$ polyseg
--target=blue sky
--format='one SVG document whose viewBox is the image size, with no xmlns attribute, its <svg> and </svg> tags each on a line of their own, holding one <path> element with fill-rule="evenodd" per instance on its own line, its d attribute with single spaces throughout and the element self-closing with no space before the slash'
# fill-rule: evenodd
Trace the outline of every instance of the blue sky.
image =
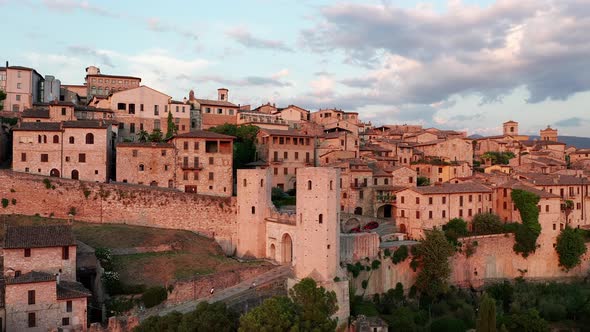
<svg viewBox="0 0 590 332">
<path fill-rule="evenodd" d="M 586 33 L 590 28 L 590 0 L 406 1 L 288 1 L 284 0 L 170 1 L 0 0 L 1 30 L 11 32 L 4 35 L 1 61 L 35 68 L 44 75 L 54 75 L 67 84 L 82 84 L 86 65 L 98 65 L 103 73 L 141 76 L 144 83 L 181 100 L 193 88 L 199 97 L 214 98 L 218 87 L 230 88 L 230 101 L 257 106 L 270 101 L 282 105 L 295 104 L 311 109 L 333 107 L 359 112 L 363 119 L 378 123 L 421 123 L 427 126 L 467 130 L 471 133 L 498 134 L 503 121 L 518 120 L 524 133 L 535 133 L 548 125 L 559 128 L 561 134 L 589 136 L 590 44 Z"/>
</svg>

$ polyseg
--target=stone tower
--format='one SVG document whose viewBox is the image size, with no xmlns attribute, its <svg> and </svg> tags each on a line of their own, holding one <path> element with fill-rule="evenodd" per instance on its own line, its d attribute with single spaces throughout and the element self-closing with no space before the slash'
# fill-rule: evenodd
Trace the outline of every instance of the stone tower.
<svg viewBox="0 0 590 332">
<path fill-rule="evenodd" d="M 219 88 L 218 91 L 218 100 L 221 101 L 228 101 L 229 97 L 228 94 L 229 90 L 225 88 Z"/>
<path fill-rule="evenodd" d="M 516 122 L 511 120 L 504 123 L 503 124 L 503 135 L 506 136 L 518 136 L 518 122 Z"/>
<path fill-rule="evenodd" d="M 541 140 L 546 141 L 558 141 L 558 132 L 557 130 L 552 128 L 549 126 L 546 127 L 548 128 L 540 130 L 540 134 Z"/>
<path fill-rule="evenodd" d="M 297 242 L 294 247 L 296 260 L 295 271 L 296 278 L 312 277 L 318 281 L 330 281 L 339 276 L 340 246 L 340 234 L 339 201 L 340 194 L 339 181 L 339 170 L 332 168 L 298 168 L 297 173 L 297 208 L 298 233 Z"/>
<path fill-rule="evenodd" d="M 266 257 L 266 218 L 270 207 L 272 203 L 271 198 L 271 181 L 266 180 L 270 178 L 269 169 L 239 169 L 237 172 L 237 207 L 238 211 L 237 250 L 237 256 L 242 257 L 262 258 Z"/>
</svg>

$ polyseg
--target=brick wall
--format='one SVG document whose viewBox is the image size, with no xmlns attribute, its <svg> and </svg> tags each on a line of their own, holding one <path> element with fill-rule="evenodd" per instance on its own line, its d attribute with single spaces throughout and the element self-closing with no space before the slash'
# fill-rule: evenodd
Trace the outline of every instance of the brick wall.
<svg viewBox="0 0 590 332">
<path fill-rule="evenodd" d="M 8 204 L 7 208 L 0 208 L 0 214 L 14 214 L 50 216 L 52 213 L 55 218 L 67 219 L 71 206 L 76 209 L 75 220 L 99 223 L 117 223 L 193 231 L 210 237 L 214 237 L 226 252 L 232 252 L 235 246 L 236 220 L 235 197 L 218 197 L 189 194 L 166 189 L 132 185 L 96 183 L 54 178 L 47 178 L 56 189 L 46 189 L 43 181 L 46 177 L 3 170 L 0 174 L 0 198 L 17 199 L 17 205 Z"/>
</svg>

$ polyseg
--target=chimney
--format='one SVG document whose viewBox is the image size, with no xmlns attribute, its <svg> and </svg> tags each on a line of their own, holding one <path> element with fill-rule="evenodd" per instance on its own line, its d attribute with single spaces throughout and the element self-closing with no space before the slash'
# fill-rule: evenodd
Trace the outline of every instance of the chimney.
<svg viewBox="0 0 590 332">
<path fill-rule="evenodd" d="M 7 60 L 6 62 L 6 68 L 10 67 L 9 66 L 9 62 Z"/>
</svg>

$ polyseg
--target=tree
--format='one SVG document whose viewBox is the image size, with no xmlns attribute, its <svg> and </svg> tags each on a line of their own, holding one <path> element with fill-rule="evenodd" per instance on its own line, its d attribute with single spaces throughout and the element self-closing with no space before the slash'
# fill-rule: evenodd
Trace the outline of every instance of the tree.
<svg viewBox="0 0 590 332">
<path fill-rule="evenodd" d="M 163 135 L 160 129 L 154 129 L 152 133 L 149 136 L 149 141 L 154 142 L 161 142 L 163 139 Z"/>
<path fill-rule="evenodd" d="M 164 316 L 152 316 L 148 318 L 144 321 L 138 326 L 134 328 L 133 332 L 149 332 L 172 331 L 178 331 L 179 326 L 181 322 L 183 315 L 180 313 L 175 311 Z"/>
<path fill-rule="evenodd" d="M 289 291 L 289 295 L 293 301 L 296 307 L 298 319 L 297 326 L 299 330 L 308 331 L 334 331 L 337 326 L 337 320 L 330 317 L 338 311 L 336 295 L 334 291 L 328 291 L 323 287 L 317 287 L 316 281 L 310 278 L 304 278 L 291 289 Z"/>
<path fill-rule="evenodd" d="M 541 226 L 538 221 L 539 211 L 537 205 L 541 197 L 528 191 L 517 189 L 511 191 L 511 197 L 521 216 L 522 223 L 517 226 L 515 234 L 515 243 L 513 249 L 516 253 L 521 253 L 525 258 L 536 250 L 536 241 L 541 231 Z"/>
<path fill-rule="evenodd" d="M 563 267 L 567 271 L 581 263 L 581 257 L 585 254 L 587 249 L 585 243 L 584 238 L 580 231 L 567 226 L 562 230 L 557 238 L 556 250 L 559 257 L 559 265 Z"/>
<path fill-rule="evenodd" d="M 494 234 L 503 233 L 504 229 L 503 224 L 500 217 L 493 213 L 479 213 L 474 216 L 472 221 L 473 229 L 473 233 L 479 235 Z"/>
<path fill-rule="evenodd" d="M 410 308 L 406 307 L 400 307 L 393 312 L 390 319 L 388 319 L 388 323 L 390 323 L 390 327 L 395 331 L 416 331 L 416 325 L 414 321 L 414 314 Z"/>
<path fill-rule="evenodd" d="M 542 332 L 549 331 L 549 327 L 547 322 L 542 318 L 539 315 L 538 311 L 534 309 L 529 309 L 529 310 L 511 315 L 508 319 L 508 329 L 511 331 L 534 332 Z"/>
<path fill-rule="evenodd" d="M 7 95 L 6 94 L 3 90 L 0 90 L 0 111 L 4 110 L 3 109 L 3 102 L 6 98 Z"/>
<path fill-rule="evenodd" d="M 462 218 L 453 218 L 446 224 L 442 226 L 446 239 L 455 245 L 458 245 L 458 238 L 468 235 L 467 224 Z"/>
<path fill-rule="evenodd" d="M 427 294 L 432 297 L 444 292 L 447 286 L 447 281 L 451 273 L 451 268 L 449 262 L 449 258 L 454 254 L 455 250 L 454 246 L 448 242 L 443 232 L 439 230 L 434 230 L 430 231 L 425 231 L 426 238 L 413 247 L 416 249 L 412 251 L 416 254 L 413 258 L 415 265 L 419 270 L 416 280 L 416 286 L 422 292 Z"/>
<path fill-rule="evenodd" d="M 393 263 L 396 264 L 402 262 L 409 257 L 408 248 L 406 245 L 401 245 L 401 246 L 397 248 L 391 257 Z"/>
<path fill-rule="evenodd" d="M 496 312 L 495 301 L 485 293 L 480 300 L 479 310 L 476 325 L 476 332 L 496 332 Z"/>
<path fill-rule="evenodd" d="M 174 121 L 171 110 L 169 113 L 168 111 L 167 126 L 166 139 L 168 139 L 175 135 L 177 132 L 178 128 L 175 124 Z"/>
<path fill-rule="evenodd" d="M 429 186 L 430 184 L 430 179 L 427 177 L 422 176 L 418 176 L 417 179 L 417 186 Z"/>
<path fill-rule="evenodd" d="M 297 320 L 296 313 L 296 307 L 292 300 L 287 297 L 274 297 L 267 299 L 260 305 L 241 317 L 240 322 L 239 332 L 263 332 L 288 331 L 295 325 Z"/>
<path fill-rule="evenodd" d="M 233 158 L 234 176 L 235 176 L 236 169 L 245 168 L 246 164 L 256 161 L 256 137 L 260 128 L 252 125 L 242 125 L 226 124 L 214 127 L 209 129 L 210 131 L 236 137 L 234 144 Z"/>
<path fill-rule="evenodd" d="M 228 332 L 235 331 L 238 326 L 238 317 L 236 313 L 228 309 L 224 303 L 218 302 L 211 304 L 207 302 L 202 302 L 197 305 L 196 310 L 195 310 L 184 315 L 180 323 L 177 331 L 182 332 L 192 332 L 211 331 Z"/>
<path fill-rule="evenodd" d="M 140 130 L 138 133 L 138 141 L 141 142 L 146 142 L 148 141 L 150 136 L 148 132 L 144 130 Z"/>
</svg>

